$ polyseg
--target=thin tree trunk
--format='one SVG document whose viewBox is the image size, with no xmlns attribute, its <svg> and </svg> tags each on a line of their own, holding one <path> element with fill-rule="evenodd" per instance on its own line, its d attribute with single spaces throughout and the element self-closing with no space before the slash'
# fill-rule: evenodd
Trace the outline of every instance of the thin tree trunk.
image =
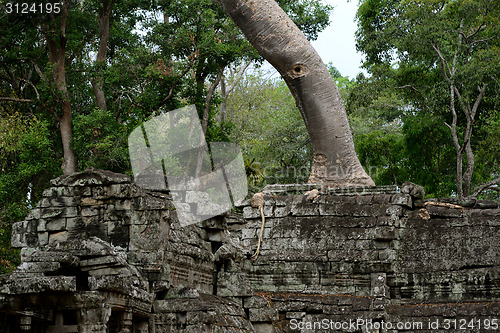
<svg viewBox="0 0 500 333">
<path fill-rule="evenodd" d="M 214 82 L 211 85 L 207 92 L 205 103 L 205 108 L 203 113 L 202 122 L 202 132 L 203 130 L 202 142 L 200 142 L 200 146 L 198 150 L 197 162 L 196 173 L 196 177 L 199 177 L 201 173 L 203 165 L 203 159 L 206 152 L 206 145 L 205 138 L 208 125 L 210 106 L 212 97 L 222 77 L 224 71 L 224 67 L 221 67 L 218 72 Z"/>
<path fill-rule="evenodd" d="M 66 42 L 67 44 L 66 29 L 69 6 L 69 1 L 64 1 L 61 12 L 59 29 L 56 40 L 45 25 L 42 29 L 46 38 L 49 54 L 49 61 L 53 68 L 53 77 L 56 88 L 60 96 L 61 102 L 62 116 L 58 118 L 63 150 L 63 159 L 62 168 L 64 174 L 70 174 L 76 172 L 76 158 L 73 150 L 71 147 L 72 135 L 72 115 L 71 104 L 69 99 L 66 81 L 65 70 Z"/>
<path fill-rule="evenodd" d="M 221 82 L 221 94 L 222 100 L 220 109 L 220 113 L 218 118 L 218 122 L 221 123 L 225 121 L 227 117 L 227 105 L 228 97 L 232 92 L 241 79 L 246 70 L 252 62 L 252 59 L 245 64 L 241 66 L 236 75 L 233 79 L 233 81 L 229 87 L 226 86 L 225 79 L 226 78 L 222 77 Z M 233 70 L 231 68 L 231 73 L 234 74 Z"/>
<path fill-rule="evenodd" d="M 228 96 L 229 94 L 227 89 L 226 86 L 225 78 L 223 76 L 220 83 L 221 87 L 221 94 L 222 100 L 219 114 L 218 119 L 217 119 L 219 123 L 223 123 L 225 120 L 227 116 L 227 104 Z"/>
<path fill-rule="evenodd" d="M 474 169 L 474 165 L 475 161 L 474 156 L 471 145 L 470 140 L 466 143 L 465 150 L 467 160 L 466 171 L 464 177 L 464 196 L 467 197 L 470 195 L 472 178 Z"/>
<path fill-rule="evenodd" d="M 91 79 L 91 81 L 96 100 L 96 104 L 99 108 L 103 110 L 107 110 L 107 108 L 104 91 L 103 77 L 102 72 L 102 68 L 105 64 L 108 44 L 109 38 L 110 21 L 111 9 L 113 4 L 113 0 L 103 0 L 102 10 L 99 13 L 99 36 L 100 40 L 99 45 L 99 49 L 96 58 L 96 65 L 99 73 L 96 77 Z"/>
<path fill-rule="evenodd" d="M 363 169 L 355 152 L 352 136 L 348 122 L 346 112 L 337 88 L 325 65 L 317 53 L 299 29 L 274 0 L 219 0 L 228 16 L 235 22 L 258 52 L 274 66 L 285 80 L 293 95 L 304 120 L 312 141 L 314 160 L 309 182 L 342 187 L 358 185 L 375 185 L 372 180 Z"/>
<path fill-rule="evenodd" d="M 74 151 L 71 147 L 71 142 L 73 137 L 72 128 L 72 116 L 71 105 L 69 100 L 65 100 L 63 103 L 63 115 L 60 119 L 60 131 L 62 140 L 64 159 L 62 167 L 64 174 L 71 174 L 76 172 L 76 157 Z"/>
<path fill-rule="evenodd" d="M 455 147 L 456 153 L 456 161 L 457 165 L 456 168 L 457 170 L 456 179 L 457 195 L 459 199 L 463 199 L 463 148 L 460 144 L 457 133 L 456 129 L 457 125 L 457 120 L 458 118 L 455 106 L 455 90 L 453 84 L 450 87 L 450 109 L 452 113 L 452 124 L 448 126 L 452 135 L 452 139 Z"/>
<path fill-rule="evenodd" d="M 208 90 L 205 102 L 205 107 L 202 120 L 202 124 L 203 134 L 206 135 L 208 124 L 210 107 L 212 98 L 215 91 L 221 80 L 224 70 L 225 67 L 221 67 L 223 68 L 220 68 L 214 81 Z"/>
</svg>

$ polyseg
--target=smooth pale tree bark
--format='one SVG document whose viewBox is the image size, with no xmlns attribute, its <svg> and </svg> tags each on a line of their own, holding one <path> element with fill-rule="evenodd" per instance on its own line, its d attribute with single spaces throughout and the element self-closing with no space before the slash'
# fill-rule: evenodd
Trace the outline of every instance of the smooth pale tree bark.
<svg viewBox="0 0 500 333">
<path fill-rule="evenodd" d="M 318 54 L 300 30 L 274 0 L 219 0 L 228 16 L 234 21 L 257 51 L 277 69 L 288 85 L 302 115 L 311 138 L 314 156 L 314 160 L 309 182 L 341 187 L 360 185 L 373 187 L 374 183 L 363 169 L 355 152 L 352 136 L 344 106 L 337 88 L 325 65 Z"/>
</svg>

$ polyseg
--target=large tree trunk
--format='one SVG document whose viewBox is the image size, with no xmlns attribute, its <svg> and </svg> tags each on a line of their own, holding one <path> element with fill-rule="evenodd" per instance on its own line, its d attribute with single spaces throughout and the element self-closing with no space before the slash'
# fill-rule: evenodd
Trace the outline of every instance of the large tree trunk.
<svg viewBox="0 0 500 333">
<path fill-rule="evenodd" d="M 353 141 L 345 109 L 337 88 L 325 65 L 315 50 L 303 34 L 274 0 L 219 0 L 228 16 L 235 22 L 258 52 L 277 69 L 288 85 L 302 115 L 311 138 L 314 155 L 314 161 L 309 182 L 341 187 L 360 185 L 371 186 L 375 184 L 363 169 L 355 153 Z"/>
<path fill-rule="evenodd" d="M 67 88 L 65 72 L 66 42 L 67 44 L 66 29 L 69 6 L 69 1 L 64 1 L 62 8 L 58 33 L 54 36 L 45 25 L 42 30 L 46 38 L 49 54 L 49 61 L 53 68 L 53 77 L 57 91 L 58 91 L 61 104 L 62 116 L 58 116 L 59 125 L 63 149 L 63 162 L 61 167 L 64 174 L 70 174 L 76 172 L 76 158 L 73 149 L 71 148 L 72 132 L 72 111 Z"/>
</svg>

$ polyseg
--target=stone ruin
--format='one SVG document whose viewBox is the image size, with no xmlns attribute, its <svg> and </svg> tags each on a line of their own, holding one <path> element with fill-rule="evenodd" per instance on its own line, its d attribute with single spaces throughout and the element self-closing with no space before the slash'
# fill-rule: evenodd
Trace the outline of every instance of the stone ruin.
<svg viewBox="0 0 500 333">
<path fill-rule="evenodd" d="M 340 189 L 318 188 L 314 185 L 278 185 L 266 187 L 263 211 L 266 219 L 260 254 L 256 260 L 248 259 L 256 249 L 261 223 L 260 211 L 245 201 L 239 210 L 189 226 L 180 226 L 170 194 L 145 190 L 134 184 L 127 176 L 99 170 L 87 171 L 54 179 L 38 204 L 23 221 L 13 225 L 12 246 L 21 249 L 22 264 L 12 274 L 0 277 L 0 333 L 23 332 L 149 332 L 454 332 L 464 321 L 468 332 L 481 332 L 498 327 L 500 318 L 500 209 L 496 202 L 475 200 L 460 203 L 443 200 L 424 201 L 423 188 L 407 182 L 400 188 L 393 186 Z"/>
</svg>

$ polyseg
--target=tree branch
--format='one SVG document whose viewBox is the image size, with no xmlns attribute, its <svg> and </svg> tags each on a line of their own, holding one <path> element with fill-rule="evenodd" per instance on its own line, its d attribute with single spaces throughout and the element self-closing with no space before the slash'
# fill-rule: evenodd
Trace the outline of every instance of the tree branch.
<svg viewBox="0 0 500 333">
<path fill-rule="evenodd" d="M 193 65 L 193 62 L 190 62 L 189 66 L 184 70 L 180 76 L 178 76 L 178 80 L 172 84 L 172 85 L 167 96 L 160 102 L 159 106 L 163 106 L 172 96 L 173 95 L 173 91 L 177 85 L 180 81 L 181 77 L 182 78 L 189 72 Z"/>
<path fill-rule="evenodd" d="M 424 101 L 424 106 L 432 115 L 437 116 L 435 112 L 427 105 L 425 96 L 424 95 L 421 91 L 414 86 L 409 84 L 405 85 L 396 87 L 391 87 L 397 89 L 402 89 L 409 88 L 418 93 Z M 447 127 L 451 129 L 451 127 L 447 122 L 443 120 L 443 122 Z"/>
<path fill-rule="evenodd" d="M 14 102 L 27 103 L 31 103 L 36 101 L 29 99 L 23 99 L 11 97 L 0 97 L 0 101 L 9 101 Z"/>
<path fill-rule="evenodd" d="M 462 43 L 462 35 L 461 33 L 463 26 L 464 19 L 462 19 L 460 25 L 460 29 L 458 39 L 458 47 L 453 59 L 452 67 L 452 71 L 450 74 L 451 78 L 452 77 L 455 75 L 456 69 L 456 64 L 458 56 L 459 52 L 460 54 L 460 50 Z"/>
<path fill-rule="evenodd" d="M 473 106 L 471 112 L 471 116 L 473 120 L 474 118 L 480 103 L 482 100 L 485 94 L 488 83 L 484 83 L 482 88 L 478 89 L 479 90 L 479 94 Z"/>
<path fill-rule="evenodd" d="M 214 92 L 217 87 L 218 86 L 223 74 L 225 67 L 221 67 L 218 72 L 215 80 L 212 84 L 208 90 L 206 98 L 205 107 L 204 114 L 203 112 L 202 127 L 203 133 L 206 134 L 206 131 L 208 126 L 208 122 L 210 106 L 212 97 Z"/>
<path fill-rule="evenodd" d="M 38 91 L 34 84 L 28 80 L 21 78 L 20 79 L 20 80 L 25 82 L 31 86 L 34 90 L 36 94 L 38 102 L 40 100 L 40 96 Z"/>
<path fill-rule="evenodd" d="M 458 32 L 467 40 L 468 40 L 473 37 L 478 33 L 483 30 L 486 26 L 487 25 L 483 22 L 475 31 L 468 36 L 466 36 L 462 31 Z"/>
<path fill-rule="evenodd" d="M 495 185 L 500 183 L 500 177 L 493 180 L 475 188 L 473 191 L 473 192 L 472 196 L 476 196 L 480 194 L 482 192 L 490 187 L 490 186 Z M 497 190 L 499 189 L 494 189 Z"/>
<path fill-rule="evenodd" d="M 446 72 L 446 67 L 451 74 L 451 72 L 447 62 L 439 49 L 435 44 L 431 42 L 431 45 L 437 53 L 441 63 L 441 69 L 443 77 L 447 80 L 448 80 L 448 76 Z"/>
<path fill-rule="evenodd" d="M 228 95 L 232 92 L 241 79 L 246 70 L 250 65 L 250 64 L 254 61 L 250 60 L 245 65 L 240 68 L 238 72 L 236 77 L 230 86 L 227 90 L 225 94 Z"/>
</svg>

